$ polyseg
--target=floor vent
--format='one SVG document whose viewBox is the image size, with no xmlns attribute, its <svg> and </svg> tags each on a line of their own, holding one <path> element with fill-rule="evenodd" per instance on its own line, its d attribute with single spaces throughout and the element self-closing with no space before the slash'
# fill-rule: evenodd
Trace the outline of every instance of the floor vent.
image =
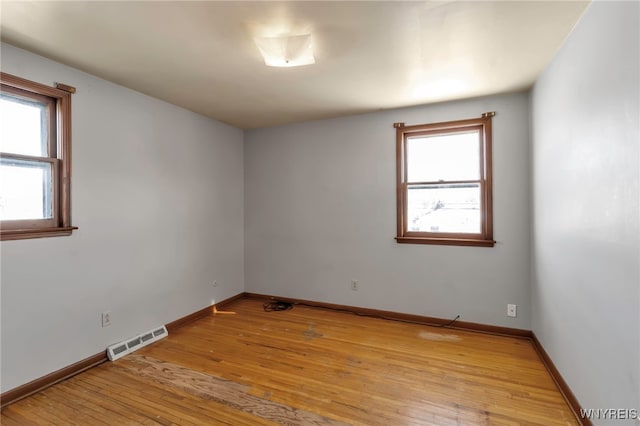
<svg viewBox="0 0 640 426">
<path fill-rule="evenodd" d="M 168 332 L 165 326 L 163 326 L 143 333 L 134 337 L 110 346 L 107 349 L 108 358 L 113 361 L 139 349 L 163 338 L 167 336 Z"/>
</svg>

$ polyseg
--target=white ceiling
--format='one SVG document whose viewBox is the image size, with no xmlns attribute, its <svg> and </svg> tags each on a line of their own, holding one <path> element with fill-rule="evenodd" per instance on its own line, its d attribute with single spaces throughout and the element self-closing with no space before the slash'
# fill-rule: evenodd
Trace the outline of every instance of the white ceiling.
<svg viewBox="0 0 640 426">
<path fill-rule="evenodd" d="M 488 1 L 288 2 L 101 2 L 3 1 L 0 20 L 2 40 L 114 82 L 241 128 L 254 128 L 483 95 L 528 89 L 550 61 L 589 3 L 574 1 Z M 273 36 L 288 33 L 298 34 L 311 31 L 317 64 L 298 68 L 273 68 L 265 66 L 251 35 Z"/>
</svg>

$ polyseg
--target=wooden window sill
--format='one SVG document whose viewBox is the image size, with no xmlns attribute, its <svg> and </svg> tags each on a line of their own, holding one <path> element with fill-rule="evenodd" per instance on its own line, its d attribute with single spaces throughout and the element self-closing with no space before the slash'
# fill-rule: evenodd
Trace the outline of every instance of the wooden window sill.
<svg viewBox="0 0 640 426">
<path fill-rule="evenodd" d="M 79 228 L 71 226 L 73 227 L 42 228 L 26 229 L 2 229 L 1 234 L 1 241 L 10 240 L 30 239 L 37 238 L 53 237 L 64 236 L 68 236 L 72 234 L 72 231 Z"/>
<path fill-rule="evenodd" d="M 397 243 L 406 244 L 418 244 L 441 245 L 471 246 L 482 247 L 492 247 L 496 244 L 494 240 L 467 239 L 461 238 L 443 238 L 421 237 L 395 237 Z"/>
</svg>

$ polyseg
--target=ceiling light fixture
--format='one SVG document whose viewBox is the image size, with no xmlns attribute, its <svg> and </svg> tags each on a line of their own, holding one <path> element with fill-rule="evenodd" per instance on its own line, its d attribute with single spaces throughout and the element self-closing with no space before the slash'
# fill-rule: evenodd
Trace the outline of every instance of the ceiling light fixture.
<svg viewBox="0 0 640 426">
<path fill-rule="evenodd" d="M 302 35 L 269 37 L 254 37 L 254 40 L 264 59 L 266 65 L 276 67 L 293 67 L 314 64 L 315 60 L 312 49 L 311 34 L 306 34 Z"/>
</svg>

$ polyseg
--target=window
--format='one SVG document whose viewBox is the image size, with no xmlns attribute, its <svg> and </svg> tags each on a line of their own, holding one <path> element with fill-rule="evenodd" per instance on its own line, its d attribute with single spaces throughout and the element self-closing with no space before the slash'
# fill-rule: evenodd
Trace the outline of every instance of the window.
<svg viewBox="0 0 640 426">
<path fill-rule="evenodd" d="M 76 91 L 73 87 L 57 84 L 55 88 L 30 81 L 4 73 L 0 73 L 0 233 L 3 240 L 69 235 L 75 228 L 70 225 L 71 119 L 71 94 Z"/>
<path fill-rule="evenodd" d="M 484 113 L 481 118 L 430 124 L 406 126 L 402 123 L 395 123 L 397 134 L 397 243 L 407 243 L 479 246 L 490 247 L 494 246 L 492 225 L 491 120 L 495 113 Z"/>
</svg>

